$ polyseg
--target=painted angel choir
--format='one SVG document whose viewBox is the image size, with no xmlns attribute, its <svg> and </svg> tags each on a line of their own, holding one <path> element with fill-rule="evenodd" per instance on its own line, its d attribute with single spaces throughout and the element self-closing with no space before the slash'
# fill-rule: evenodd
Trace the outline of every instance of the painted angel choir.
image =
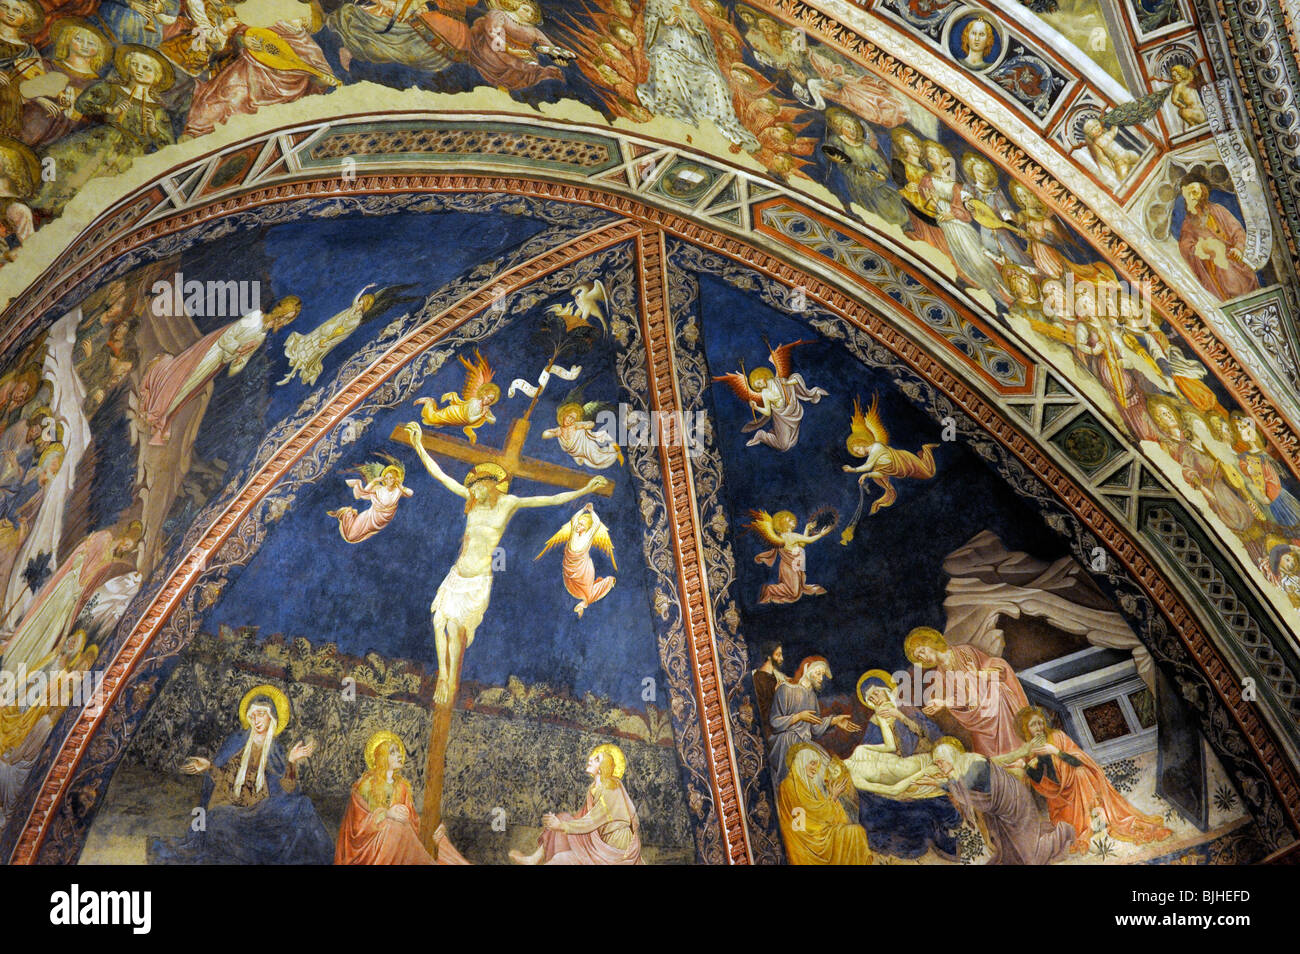
<svg viewBox="0 0 1300 954">
<path fill-rule="evenodd" d="M 921 627 L 908 634 L 903 647 L 908 660 L 926 676 L 915 686 L 880 669 L 865 672 L 858 680 L 855 712 L 835 712 L 818 698 L 832 676 L 829 662 L 821 656 L 806 656 L 787 677 L 783 647 L 775 643 L 762 647 L 763 664 L 751 674 L 777 798 L 778 818 L 789 861 L 795 864 L 859 864 L 926 857 L 965 862 L 987 855 L 985 864 L 1048 864 L 1093 851 L 1095 842 L 1106 840 L 1147 846 L 1172 836 L 1161 817 L 1140 812 L 1117 791 L 1102 768 L 1039 707 L 1031 705 L 1011 665 L 970 645 L 949 644 L 937 630 Z M 962 831 L 975 833 L 982 845 L 963 844 Z"/>
</svg>

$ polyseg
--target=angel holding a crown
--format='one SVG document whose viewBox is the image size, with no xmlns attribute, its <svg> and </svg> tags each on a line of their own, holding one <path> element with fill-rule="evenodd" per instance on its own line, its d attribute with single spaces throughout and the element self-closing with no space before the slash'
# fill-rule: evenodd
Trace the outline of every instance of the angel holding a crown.
<svg viewBox="0 0 1300 954">
<path fill-rule="evenodd" d="M 562 566 L 563 582 L 570 595 L 579 599 L 573 610 L 580 620 L 589 606 L 607 595 L 615 584 L 616 578 L 612 576 L 597 578 L 590 550 L 594 546 L 604 551 L 611 561 L 613 568 L 617 570 L 612 544 L 607 527 L 596 514 L 592 505 L 588 503 L 573 516 L 547 543 L 535 559 L 539 559 L 548 551 L 561 543 L 565 544 Z"/>
<path fill-rule="evenodd" d="M 779 511 L 775 515 L 763 510 L 753 510 L 748 528 L 756 532 L 774 547 L 755 556 L 755 562 L 770 566 L 779 561 L 778 582 L 762 585 L 759 603 L 794 603 L 806 595 L 822 595 L 827 592 L 824 587 L 806 582 L 806 546 L 821 539 L 833 530 L 837 519 L 831 511 L 815 515 L 806 525 L 802 533 L 797 531 L 798 519 L 789 511 Z"/>
<path fill-rule="evenodd" d="M 326 514 L 338 520 L 340 534 L 347 543 L 357 544 L 376 534 L 387 526 L 395 517 L 400 500 L 414 493 L 404 485 L 404 466 L 389 455 L 382 455 L 389 463 L 385 465 L 378 462 L 369 462 L 358 469 L 366 480 L 350 479 L 346 481 L 356 499 L 370 501 L 370 507 L 360 514 L 354 507 L 345 507 L 330 511 Z"/>
</svg>

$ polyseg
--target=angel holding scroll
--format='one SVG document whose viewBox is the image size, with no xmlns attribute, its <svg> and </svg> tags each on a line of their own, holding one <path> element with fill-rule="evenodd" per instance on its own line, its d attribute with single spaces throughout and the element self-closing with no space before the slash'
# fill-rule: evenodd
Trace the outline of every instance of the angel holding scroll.
<svg viewBox="0 0 1300 954">
<path fill-rule="evenodd" d="M 377 462 L 364 463 L 358 470 L 366 480 L 350 479 L 346 481 L 356 499 L 371 501 L 371 506 L 360 514 L 354 507 L 345 507 L 326 512 L 328 516 L 338 519 L 340 534 L 347 543 L 357 544 L 376 534 L 387 526 L 395 517 L 400 499 L 413 496 L 413 492 L 404 485 L 404 467 L 396 459 L 384 454 L 387 465 Z"/>
<path fill-rule="evenodd" d="M 612 576 L 596 578 L 593 560 L 590 551 L 593 545 L 602 550 L 610 558 L 612 567 L 617 570 L 608 529 L 595 512 L 592 504 L 588 503 L 581 509 L 549 540 L 535 559 L 539 559 L 555 546 L 565 544 L 562 566 L 563 581 L 568 592 L 579 601 L 573 610 L 580 620 L 588 607 L 607 595 L 615 584 L 616 578 Z"/>
</svg>

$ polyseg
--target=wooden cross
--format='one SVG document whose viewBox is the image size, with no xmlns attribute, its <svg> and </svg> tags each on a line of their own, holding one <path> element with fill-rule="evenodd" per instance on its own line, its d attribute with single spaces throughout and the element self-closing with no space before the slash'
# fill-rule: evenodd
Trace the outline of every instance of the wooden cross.
<svg viewBox="0 0 1300 954">
<path fill-rule="evenodd" d="M 500 465 L 511 479 L 523 479 L 574 490 L 584 488 L 594 475 L 522 455 L 531 424 L 531 414 L 538 401 L 535 396 L 525 414 L 512 422 L 504 448 L 495 448 L 427 431 L 423 432 L 421 443 L 428 452 L 474 465 L 489 462 Z M 420 831 L 422 843 L 436 858 L 437 854 L 437 831 L 441 824 L 441 806 L 450 723 L 460 678 L 459 663 L 456 672 L 449 674 L 451 690 L 447 704 L 434 704 L 426 765 L 425 782 Z M 410 446 L 411 437 L 402 425 L 390 434 L 391 440 Z M 613 494 L 614 482 L 609 481 L 593 493 L 608 497 Z M 464 658 L 463 651 L 459 657 L 461 663 Z"/>
</svg>

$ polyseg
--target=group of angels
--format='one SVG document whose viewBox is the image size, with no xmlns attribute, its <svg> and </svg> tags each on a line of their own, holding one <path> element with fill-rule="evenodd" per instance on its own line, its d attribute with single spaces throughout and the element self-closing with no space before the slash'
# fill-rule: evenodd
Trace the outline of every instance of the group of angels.
<svg viewBox="0 0 1300 954">
<path fill-rule="evenodd" d="M 563 543 L 562 582 L 577 602 L 572 609 L 580 620 L 589 607 L 609 594 L 617 579 L 613 576 L 597 577 L 591 553 L 593 548 L 603 551 L 617 571 L 609 530 L 590 503 L 575 513 L 547 542 L 535 560 Z M 493 410 L 503 398 L 493 367 L 477 347 L 471 357 L 457 356 L 465 376 L 459 391 L 446 392 L 439 398 L 421 396 L 415 400 L 424 427 L 461 429 L 470 445 L 478 445 L 478 429 L 498 422 Z M 337 521 L 340 535 L 348 544 L 359 544 L 378 534 L 395 519 L 400 502 L 414 494 L 405 484 L 405 469 L 397 459 L 385 454 L 357 469 L 363 479 L 349 478 L 346 482 L 356 499 L 370 502 L 365 512 L 348 505 L 326 513 Z M 581 386 L 576 386 L 559 402 L 555 426 L 542 432 L 543 439 L 553 439 L 577 465 L 600 471 L 624 462 L 623 451 L 615 439 L 596 425 L 597 416 L 611 405 L 584 399 Z M 587 330 L 608 332 L 603 306 L 607 301 L 606 287 L 599 279 L 577 285 L 570 292 L 572 301 L 551 306 L 548 313 L 565 336 Z M 321 327 L 311 354 L 321 353 L 332 332 L 341 341 L 364 315 L 378 307 L 365 289 L 349 309 Z M 521 378 L 513 380 L 506 395 L 512 398 L 518 390 L 536 402 L 552 376 L 573 382 L 582 370 L 580 365 L 565 368 L 552 359 L 535 383 Z M 317 358 L 314 373 L 309 367 L 302 377 L 309 384 L 320 370 Z M 307 345 L 295 346 L 306 361 Z"/>
<path fill-rule="evenodd" d="M 768 349 L 769 367 L 757 367 L 746 374 L 744 367 L 713 379 L 725 383 L 750 409 L 753 419 L 744 425 L 741 432 L 754 434 L 745 446 L 763 445 L 784 453 L 797 446 L 805 404 L 817 404 L 830 393 L 823 388 L 808 386 L 801 375 L 792 371 L 792 351 L 808 341 L 800 340 Z M 859 504 L 849 526 L 841 534 L 842 546 L 852 541 L 865 501 L 865 482 L 872 480 L 884 493 L 870 505 L 871 516 L 897 500 L 896 479 L 931 479 L 937 471 L 933 453 L 938 444 L 924 444 L 919 454 L 893 447 L 879 409 L 878 398 L 874 398 L 866 412 L 856 397 L 846 447 L 851 457 L 863 459 L 861 464 L 843 464 L 843 472 L 858 474 Z M 757 562 L 770 566 L 779 561 L 778 582 L 762 587 L 759 603 L 794 603 L 806 595 L 823 595 L 827 590 L 806 580 L 806 547 L 826 536 L 839 520 L 832 514 L 815 514 L 800 532 L 798 519 L 790 510 L 770 514 L 764 510 L 753 510 L 748 527 L 773 546 L 755 557 Z"/>
</svg>

